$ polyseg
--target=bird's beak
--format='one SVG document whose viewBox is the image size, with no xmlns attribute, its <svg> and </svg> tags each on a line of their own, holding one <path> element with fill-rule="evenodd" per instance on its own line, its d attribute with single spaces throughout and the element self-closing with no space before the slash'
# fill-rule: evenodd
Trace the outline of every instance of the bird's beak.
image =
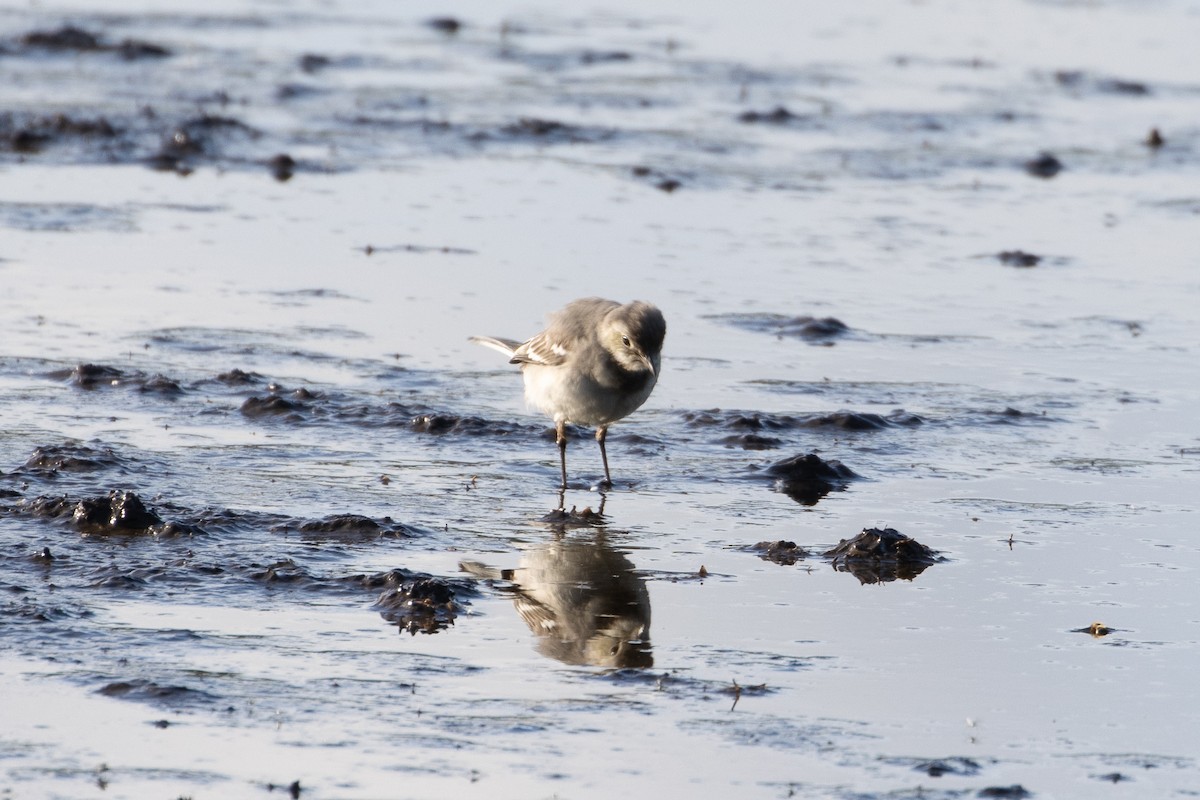
<svg viewBox="0 0 1200 800">
<path fill-rule="evenodd" d="M 643 354 L 641 357 L 643 362 L 652 375 L 656 375 L 656 371 L 653 363 L 650 357 Z"/>
</svg>

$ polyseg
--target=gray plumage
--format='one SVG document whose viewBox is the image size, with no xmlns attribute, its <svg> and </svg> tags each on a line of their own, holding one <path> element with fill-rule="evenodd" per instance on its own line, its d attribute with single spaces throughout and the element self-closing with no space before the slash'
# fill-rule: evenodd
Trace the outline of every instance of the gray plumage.
<svg viewBox="0 0 1200 800">
<path fill-rule="evenodd" d="M 555 422 L 562 472 L 562 488 L 567 488 L 565 450 L 565 424 L 595 426 L 608 486 L 612 484 L 605 448 L 607 427 L 638 409 L 651 394 L 660 373 L 660 358 L 667 325 L 660 310 L 653 305 L 638 300 L 624 305 L 597 297 L 576 300 L 551 316 L 546 329 L 524 342 L 498 337 L 470 337 L 472 341 L 502 352 L 522 369 L 527 403 L 549 415 Z"/>
</svg>

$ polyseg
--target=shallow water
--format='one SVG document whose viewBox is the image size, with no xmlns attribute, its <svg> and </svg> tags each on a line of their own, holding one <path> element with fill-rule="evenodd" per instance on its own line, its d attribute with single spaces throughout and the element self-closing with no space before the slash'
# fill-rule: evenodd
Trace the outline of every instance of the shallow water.
<svg viewBox="0 0 1200 800">
<path fill-rule="evenodd" d="M 1188 796 L 1196 791 L 1197 518 L 1198 172 L 1196 14 L 1185 4 L 938 3 L 797 8 L 778 18 L 774 5 L 539 10 L 462 5 L 457 33 L 426 23 L 443 9 L 385 4 L 228 4 L 155 11 L 40 7 L 1 13 L 0 289 L 0 797 L 301 797 L 562 796 L 685 790 L 703 797 L 1028 796 Z M 590 294 L 656 301 L 669 320 L 663 377 L 648 405 L 609 433 L 615 489 L 599 494 L 600 460 L 588 430 L 571 440 L 562 516 L 552 432 L 522 405 L 519 374 L 467 335 L 528 336 L 565 301 Z M 824 552 L 866 528 L 891 528 L 938 552 L 923 569 L 839 568 Z M 770 466 L 810 452 L 858 476 L 800 489 Z M 72 24 L 97 37 L 91 49 L 50 50 L 26 35 Z M 1065 166 L 1051 179 L 1025 170 L 1045 150 Z"/>
</svg>

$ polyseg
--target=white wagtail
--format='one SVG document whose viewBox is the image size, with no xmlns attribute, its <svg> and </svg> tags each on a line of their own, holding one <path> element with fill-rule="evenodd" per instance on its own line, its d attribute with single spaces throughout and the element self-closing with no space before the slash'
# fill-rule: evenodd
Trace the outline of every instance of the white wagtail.
<svg viewBox="0 0 1200 800">
<path fill-rule="evenodd" d="M 471 341 L 499 350 L 522 369 L 527 403 L 553 417 L 560 456 L 563 489 L 567 488 L 565 424 L 595 426 L 608 487 L 612 485 L 605 447 L 607 427 L 638 409 L 652 393 L 660 371 L 660 355 L 666 329 L 664 317 L 656 306 L 638 300 L 624 305 L 597 297 L 575 300 L 550 317 L 548 327 L 525 342 L 491 337 L 470 337 Z"/>
</svg>

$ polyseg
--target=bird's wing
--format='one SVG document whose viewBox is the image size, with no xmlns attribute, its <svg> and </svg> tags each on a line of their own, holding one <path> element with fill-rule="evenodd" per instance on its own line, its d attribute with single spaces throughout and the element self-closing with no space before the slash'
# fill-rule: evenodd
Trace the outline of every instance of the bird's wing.
<svg viewBox="0 0 1200 800">
<path fill-rule="evenodd" d="M 558 366 L 565 362 L 569 354 L 569 350 L 563 342 L 551 337 L 550 331 L 543 331 L 517 347 L 512 351 L 510 363 L 527 364 L 532 364 L 544 366 Z"/>
<path fill-rule="evenodd" d="M 514 598 L 514 605 L 520 616 L 536 636 L 548 636 L 556 633 L 559 627 L 558 617 L 552 609 L 535 599 L 523 593 L 518 593 Z"/>
<path fill-rule="evenodd" d="M 471 336 L 469 341 L 485 346 L 498 351 L 511 358 L 518 349 L 523 346 L 520 342 L 512 340 L 495 337 Z"/>
</svg>

